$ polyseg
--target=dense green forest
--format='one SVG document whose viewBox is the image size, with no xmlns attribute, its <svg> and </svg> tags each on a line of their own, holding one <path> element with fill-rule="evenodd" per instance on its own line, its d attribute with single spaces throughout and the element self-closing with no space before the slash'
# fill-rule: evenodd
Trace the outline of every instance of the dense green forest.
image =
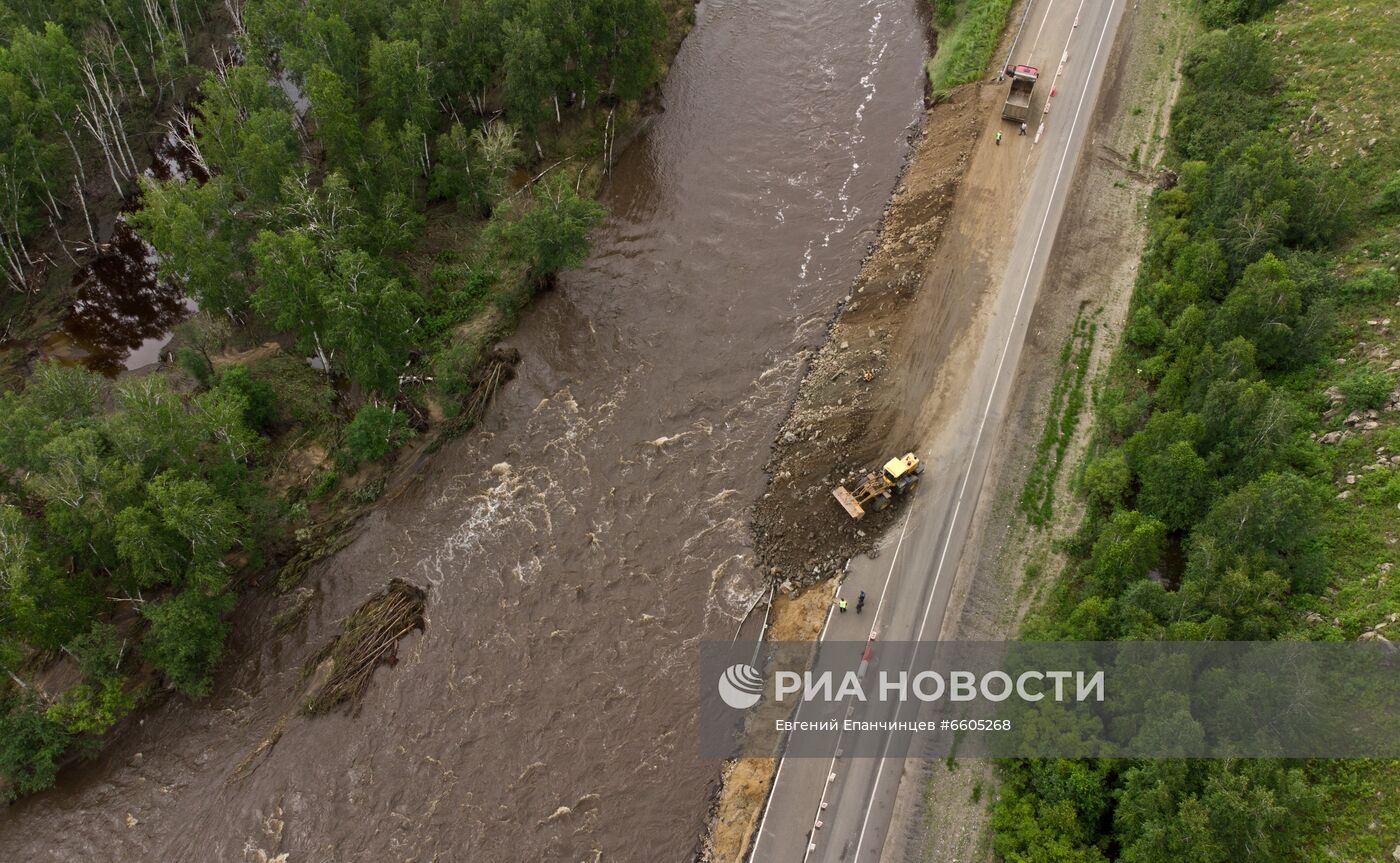
<svg viewBox="0 0 1400 863">
<path fill-rule="evenodd" d="M 132 147 L 133 132 L 148 123 L 151 110 L 174 96 L 179 83 L 189 77 L 198 32 L 209 26 L 205 2 L 178 0 L 163 4 L 104 0 L 69 3 L 11 1 L 0 4 L 0 257 L 4 266 L 2 286 L 19 292 L 32 287 L 31 273 L 41 256 L 32 247 L 40 232 L 56 230 L 67 218 L 80 220 L 89 243 L 97 244 L 98 231 L 83 194 L 95 182 L 105 182 L 117 189 L 128 187 L 145 166 Z"/>
<path fill-rule="evenodd" d="M 75 368 L 40 363 L 20 391 L 0 394 L 0 739 L 0 795 L 18 796 L 48 786 L 67 754 L 91 747 L 150 691 L 168 687 L 195 698 L 209 692 L 238 586 L 314 534 L 310 510 L 324 504 L 338 480 L 381 458 L 413 433 L 407 418 L 460 412 L 485 351 L 534 292 L 588 255 L 590 229 L 604 213 L 591 198 L 619 125 L 634 121 L 689 19 L 686 9 L 649 0 L 470 0 L 393 3 L 376 0 L 255 0 L 231 4 L 92 2 L 0 4 L 0 239 L 10 286 L 25 286 L 34 241 L 85 207 L 83 190 L 99 166 L 116 189 L 140 181 L 139 208 L 128 218 L 158 253 L 162 278 L 182 287 L 202 309 L 177 337 L 179 366 L 114 382 Z M 174 127 L 208 180 L 142 178 L 130 138 L 185 81 L 196 84 L 194 102 L 174 109 Z M 286 481 L 286 464 L 322 450 L 310 481 Z M 293 351 L 241 361 L 240 349 L 272 337 Z M 347 505 L 372 500 L 383 479 L 336 498 Z M 230 30 L 234 51 L 211 50 L 209 30 Z"/>
<path fill-rule="evenodd" d="M 1387 582 L 1400 480 L 1387 455 L 1397 446 L 1395 365 L 1389 366 L 1388 316 L 1400 293 L 1393 262 L 1400 211 L 1399 161 L 1394 144 L 1329 134 L 1324 112 L 1343 118 L 1349 97 L 1364 111 L 1365 88 L 1321 94 L 1310 88 L 1336 71 L 1338 44 L 1376 51 L 1388 12 L 1375 3 L 1327 41 L 1296 52 L 1283 27 L 1306 31 L 1311 20 L 1336 21 L 1337 3 L 1263 25 L 1250 23 L 1277 3 L 1206 2 L 1198 8 L 1207 27 L 1186 57 L 1167 144 L 1176 182 L 1152 196 L 1147 246 L 1122 343 L 1095 395 L 1096 423 L 1091 453 L 1078 482 L 1088 511 L 1063 550 L 1068 562 L 1046 603 L 1028 620 L 1023 637 L 1054 640 L 1226 640 L 1375 638 L 1400 605 L 1400 586 Z M 1378 859 L 1394 845 L 1397 769 L 1388 763 L 1262 760 L 1025 760 L 1002 763 L 1002 786 L 993 810 L 995 852 L 1006 861 L 1127 861 L 1145 863 Z"/>
<path fill-rule="evenodd" d="M 666 20 L 656 0 L 564 4 L 491 0 L 454 4 L 248 2 L 242 14 L 244 62 L 206 74 L 190 144 L 212 179 L 146 184 L 135 224 L 159 252 L 164 277 L 179 281 L 204 310 L 241 320 L 251 316 L 295 336 L 301 351 L 374 394 L 392 398 L 411 353 L 421 354 L 492 298 L 514 293 L 515 283 L 537 284 L 583 259 L 589 230 L 602 211 L 580 194 L 578 170 L 556 169 L 518 193 L 510 180 L 517 169 L 544 157 L 544 143 L 557 142 L 566 119 L 576 126 L 589 105 L 638 99 L 656 80 Z M 403 259 L 423 237 L 426 204 L 450 200 L 464 219 L 489 218 L 476 241 L 437 262 L 429 278 L 420 280 Z M 294 81 L 305 102 L 304 113 L 278 81 Z"/>
</svg>

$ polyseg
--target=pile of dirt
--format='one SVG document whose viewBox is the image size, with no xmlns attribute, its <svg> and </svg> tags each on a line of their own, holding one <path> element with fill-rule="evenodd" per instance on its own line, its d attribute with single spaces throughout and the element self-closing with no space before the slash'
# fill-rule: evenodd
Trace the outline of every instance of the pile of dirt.
<svg viewBox="0 0 1400 863">
<path fill-rule="evenodd" d="M 881 413 L 881 403 L 898 396 L 882 386 L 894 333 L 920 286 L 941 236 L 985 118 L 979 93 L 983 85 L 973 84 L 960 88 L 926 112 L 922 133 L 915 145 L 899 185 L 885 211 L 880 236 L 830 328 L 827 342 L 809 361 L 808 370 L 766 466 L 770 487 L 755 509 L 754 527 L 759 558 L 772 577 L 805 584 L 841 570 L 848 558 L 871 549 L 878 535 L 901 515 L 896 507 L 854 522 L 831 496 L 831 490 L 912 447 L 913 441 L 887 441 L 884 429 L 872 427 L 870 418 Z"/>
<path fill-rule="evenodd" d="M 312 679 L 305 703 L 306 712 L 313 715 L 324 713 L 340 704 L 357 699 L 368 685 L 374 670 L 380 664 L 397 662 L 397 642 L 412 630 L 422 630 L 425 625 L 426 591 L 401 579 L 392 579 L 384 590 L 364 603 L 343 622 L 340 633 L 306 662 L 305 674 Z"/>
<path fill-rule="evenodd" d="M 853 522 L 831 495 L 831 489 L 911 448 L 912 442 L 887 442 L 885 432 L 866 421 L 895 395 L 884 385 L 891 341 L 938 245 L 985 117 L 980 83 L 960 88 L 925 113 L 922 132 L 912 151 L 899 185 L 884 212 L 879 240 L 870 251 L 851 291 L 833 320 L 826 343 L 809 359 L 807 372 L 765 468 L 770 487 L 757 505 L 753 521 L 758 556 L 772 577 L 801 587 L 775 598 L 770 641 L 808 641 L 816 639 L 831 603 L 832 587 L 825 579 L 840 573 L 849 557 L 871 550 L 880 533 L 903 514 L 895 507 Z M 714 803 L 702 857 L 710 861 L 738 861 L 747 849 L 771 785 L 774 762 L 772 758 L 744 758 L 729 763 Z"/>
<path fill-rule="evenodd" d="M 721 774 L 722 791 L 711 812 L 709 830 L 703 848 L 702 859 L 710 861 L 738 861 L 752 844 L 753 833 L 757 826 L 757 813 L 761 812 L 768 795 L 776 764 L 773 758 L 750 757 L 731 760 L 725 764 Z"/>
</svg>

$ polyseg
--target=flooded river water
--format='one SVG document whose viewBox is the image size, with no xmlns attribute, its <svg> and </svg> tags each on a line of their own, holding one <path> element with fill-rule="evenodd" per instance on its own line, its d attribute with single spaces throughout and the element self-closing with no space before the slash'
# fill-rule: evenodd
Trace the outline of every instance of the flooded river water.
<svg viewBox="0 0 1400 863">
<path fill-rule="evenodd" d="M 719 765 L 698 759 L 695 729 L 697 641 L 730 636 L 762 581 L 753 560 L 746 519 L 764 485 L 763 463 L 801 371 L 800 352 L 819 343 L 835 302 L 848 290 L 899 170 L 920 105 L 923 28 L 914 1 L 706 0 L 664 86 L 665 111 L 615 167 L 592 260 L 529 310 L 512 340 L 525 359 L 479 429 L 435 454 L 415 483 L 373 515 L 350 547 L 314 568 L 305 583 L 321 593 L 306 623 L 292 635 L 272 636 L 271 606 L 252 599 L 241 609 L 232 657 L 209 704 L 167 701 L 93 762 L 66 770 L 58 787 L 0 815 L 0 859 L 226 861 L 288 854 L 287 861 L 677 861 L 694 854 Z M 397 666 L 381 668 L 358 711 L 311 719 L 296 713 L 301 662 L 330 636 L 339 620 L 393 575 L 430 588 L 427 628 L 401 644 Z M 243 778 L 229 779 L 263 740 L 277 741 Z"/>
</svg>

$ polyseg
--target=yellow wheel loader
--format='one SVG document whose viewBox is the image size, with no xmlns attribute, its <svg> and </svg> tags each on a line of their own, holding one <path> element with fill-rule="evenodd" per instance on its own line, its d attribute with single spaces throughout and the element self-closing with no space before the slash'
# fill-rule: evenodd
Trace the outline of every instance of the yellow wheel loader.
<svg viewBox="0 0 1400 863">
<path fill-rule="evenodd" d="M 852 518 L 858 520 L 864 517 L 867 511 L 880 511 L 890 504 L 894 496 L 907 494 L 915 488 L 925 467 L 914 453 L 908 453 L 902 457 L 892 458 L 879 469 L 871 471 L 863 477 L 852 491 L 840 486 L 833 490 L 832 494 Z"/>
</svg>

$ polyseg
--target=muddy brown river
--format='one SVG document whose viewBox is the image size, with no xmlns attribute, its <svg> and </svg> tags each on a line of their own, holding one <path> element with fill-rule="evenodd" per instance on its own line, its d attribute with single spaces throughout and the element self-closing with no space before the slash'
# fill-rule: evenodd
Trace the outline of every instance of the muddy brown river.
<svg viewBox="0 0 1400 863">
<path fill-rule="evenodd" d="M 923 26 L 914 1 L 706 0 L 664 86 L 664 112 L 616 164 L 592 260 L 529 310 L 512 340 L 525 359 L 478 431 L 439 450 L 409 488 L 370 517 L 353 543 L 307 576 L 321 596 L 299 631 L 275 637 L 268 618 L 281 606 L 255 597 L 240 609 L 232 653 L 210 702 L 165 701 L 94 760 L 65 770 L 58 787 L 7 811 L 0 826 L 0 860 L 235 861 L 287 854 L 287 861 L 680 861 L 695 854 L 719 765 L 698 758 L 695 731 L 697 642 L 730 637 L 761 584 L 747 525 L 750 506 L 764 490 L 763 464 L 800 374 L 802 351 L 819 343 L 835 303 L 849 288 L 895 180 L 920 108 Z M 401 644 L 397 666 L 381 668 L 358 711 L 310 719 L 296 713 L 301 663 L 335 631 L 336 623 L 394 575 L 430 588 L 427 628 Z M 242 779 L 229 777 L 281 723 L 282 735 Z"/>
</svg>

